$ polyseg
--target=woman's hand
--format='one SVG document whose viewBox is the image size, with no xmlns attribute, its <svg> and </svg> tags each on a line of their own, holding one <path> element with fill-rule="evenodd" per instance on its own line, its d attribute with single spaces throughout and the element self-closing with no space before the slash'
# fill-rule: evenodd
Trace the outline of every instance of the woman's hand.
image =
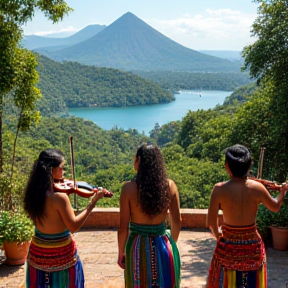
<svg viewBox="0 0 288 288">
<path fill-rule="evenodd" d="M 118 262 L 117 262 L 120 267 L 120 268 L 125 269 L 125 255 L 123 254 L 119 254 L 118 258 Z"/>
<path fill-rule="evenodd" d="M 101 187 L 96 187 L 98 188 L 94 188 L 92 191 L 96 193 L 100 193 L 98 192 L 101 191 L 105 194 L 104 195 L 103 197 L 113 197 L 113 193 L 109 191 L 108 190 Z"/>
<path fill-rule="evenodd" d="M 105 191 L 103 190 L 100 190 L 96 191 L 96 192 L 91 201 L 91 205 L 94 205 L 94 208 L 98 200 L 104 197 Z"/>
<path fill-rule="evenodd" d="M 288 184 L 287 183 L 283 183 L 281 186 L 280 191 L 281 192 L 284 194 L 287 190 L 288 192 Z"/>
</svg>

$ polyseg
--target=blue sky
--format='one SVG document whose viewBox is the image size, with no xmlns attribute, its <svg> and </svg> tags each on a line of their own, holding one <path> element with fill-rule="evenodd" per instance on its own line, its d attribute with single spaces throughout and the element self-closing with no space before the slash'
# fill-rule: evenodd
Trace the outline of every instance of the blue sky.
<svg viewBox="0 0 288 288">
<path fill-rule="evenodd" d="M 157 30 L 173 40 L 189 48 L 196 50 L 232 50 L 241 51 L 245 45 L 252 44 L 255 40 L 250 37 L 251 26 L 257 15 L 257 5 L 251 0 L 140 0 L 66 0 L 67 4 L 75 10 L 61 22 L 57 25 L 53 25 L 40 13 L 36 12 L 32 22 L 23 27 L 25 35 L 33 34 L 47 36 L 52 33 L 60 33 L 57 35 L 63 37 L 71 35 L 76 32 L 91 24 L 102 24 L 109 25 L 128 11 L 131 12 Z"/>
</svg>

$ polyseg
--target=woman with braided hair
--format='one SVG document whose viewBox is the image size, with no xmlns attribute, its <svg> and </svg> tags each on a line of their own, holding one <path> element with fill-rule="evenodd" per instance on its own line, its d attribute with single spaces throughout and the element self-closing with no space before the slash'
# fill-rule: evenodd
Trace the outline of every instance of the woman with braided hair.
<svg viewBox="0 0 288 288">
<path fill-rule="evenodd" d="M 118 231 L 118 265 L 125 270 L 125 288 L 135 287 L 148 288 L 156 287 L 175 288 L 180 286 L 180 259 L 178 249 L 176 244 L 180 231 L 181 224 L 179 195 L 175 182 L 167 178 L 164 162 L 159 147 L 149 144 L 143 144 L 137 150 L 134 160 L 134 168 L 137 173 L 135 179 L 125 184 L 122 189 L 120 200 L 120 227 Z M 171 228 L 171 233 L 166 228 L 165 223 L 168 213 L 168 208 Z"/>
<path fill-rule="evenodd" d="M 84 278 L 82 265 L 78 255 L 76 245 L 71 234 L 79 230 L 86 220 L 89 214 L 95 206 L 98 200 L 104 196 L 104 191 L 98 191 L 92 199 L 90 203 L 81 213 L 76 216 L 71 206 L 69 198 L 67 194 L 58 192 L 54 192 L 54 181 L 58 180 L 63 178 L 63 173 L 64 155 L 60 150 L 54 149 L 48 149 L 41 152 L 38 158 L 35 162 L 26 188 L 24 199 L 24 207 L 28 214 L 35 224 L 35 235 L 31 242 L 29 252 L 27 259 L 26 280 L 26 288 L 66 287 L 73 288 L 84 288 Z"/>
</svg>

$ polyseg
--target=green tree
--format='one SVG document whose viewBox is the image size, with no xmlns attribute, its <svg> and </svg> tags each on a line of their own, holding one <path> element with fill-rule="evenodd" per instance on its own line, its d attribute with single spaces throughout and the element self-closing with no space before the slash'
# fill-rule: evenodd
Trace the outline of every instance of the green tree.
<svg viewBox="0 0 288 288">
<path fill-rule="evenodd" d="M 244 70 L 249 69 L 251 77 L 258 79 L 258 83 L 264 78 L 272 79 L 277 83 L 287 82 L 288 70 L 288 4 L 286 0 L 273 0 L 269 1 L 265 0 L 253 0 L 260 4 L 258 11 L 258 16 L 252 26 L 252 36 L 256 37 L 259 39 L 254 43 L 245 47 L 242 54 L 245 58 L 244 63 Z"/>
<path fill-rule="evenodd" d="M 277 169 L 277 181 L 286 181 L 287 173 L 288 149 L 288 122 L 286 117 L 288 105 L 288 99 L 287 95 L 288 87 L 288 4 L 286 0 L 273 0 L 269 1 L 259 0 L 254 1 L 260 4 L 258 11 L 258 16 L 252 26 L 252 35 L 259 39 L 253 44 L 246 46 L 242 53 L 245 58 L 243 70 L 250 70 L 250 75 L 257 80 L 258 84 L 262 83 L 265 88 L 265 92 L 269 94 L 270 101 L 267 109 L 269 112 L 269 119 L 262 118 L 266 124 L 266 131 L 271 131 L 269 138 L 274 140 L 268 142 L 272 145 L 267 149 L 275 149 L 277 155 L 279 156 L 274 163 L 273 167 Z M 258 116 L 254 106 L 255 117 Z M 256 128 L 258 134 L 261 132 Z"/>
<path fill-rule="evenodd" d="M 31 52 L 27 58 L 28 52 L 21 48 L 19 44 L 23 33 L 22 26 L 32 19 L 36 10 L 42 11 L 46 17 L 56 23 L 72 10 L 63 0 L 12 0 L 2 0 L 0 3 L 0 173 L 3 173 L 3 148 L 2 135 L 3 129 L 2 125 L 3 121 L 3 114 L 5 102 L 5 96 L 14 91 L 15 101 L 19 103 L 19 97 L 39 99 L 40 91 L 31 88 L 35 86 L 35 79 L 37 79 L 37 72 L 34 73 L 35 65 L 30 72 L 33 72 L 31 77 L 27 77 L 26 73 L 23 67 L 28 67 L 34 56 Z M 28 123 L 24 124 L 24 118 L 33 121 L 33 116 L 28 112 L 30 108 L 35 109 L 29 104 L 25 106 L 19 105 L 24 109 L 22 113 L 20 126 L 23 127 Z M 26 81 L 24 87 L 22 81 L 25 77 Z M 33 115 L 38 119 L 36 114 Z"/>
<path fill-rule="evenodd" d="M 152 138 L 157 142 L 158 137 L 160 130 L 161 127 L 160 127 L 159 123 L 155 123 L 154 127 L 149 133 L 151 138 Z"/>
</svg>

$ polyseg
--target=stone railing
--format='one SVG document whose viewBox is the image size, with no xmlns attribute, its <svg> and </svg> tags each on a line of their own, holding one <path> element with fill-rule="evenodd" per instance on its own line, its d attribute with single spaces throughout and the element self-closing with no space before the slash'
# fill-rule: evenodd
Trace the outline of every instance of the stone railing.
<svg viewBox="0 0 288 288">
<path fill-rule="evenodd" d="M 107 228 L 105 229 L 114 228 L 119 228 L 120 219 L 119 208 L 94 208 L 88 217 L 83 227 L 84 228 Z M 182 228 L 207 228 L 206 223 L 207 213 L 208 209 L 181 209 L 182 224 Z M 222 222 L 222 216 L 221 213 L 218 217 L 218 221 Z"/>
</svg>

